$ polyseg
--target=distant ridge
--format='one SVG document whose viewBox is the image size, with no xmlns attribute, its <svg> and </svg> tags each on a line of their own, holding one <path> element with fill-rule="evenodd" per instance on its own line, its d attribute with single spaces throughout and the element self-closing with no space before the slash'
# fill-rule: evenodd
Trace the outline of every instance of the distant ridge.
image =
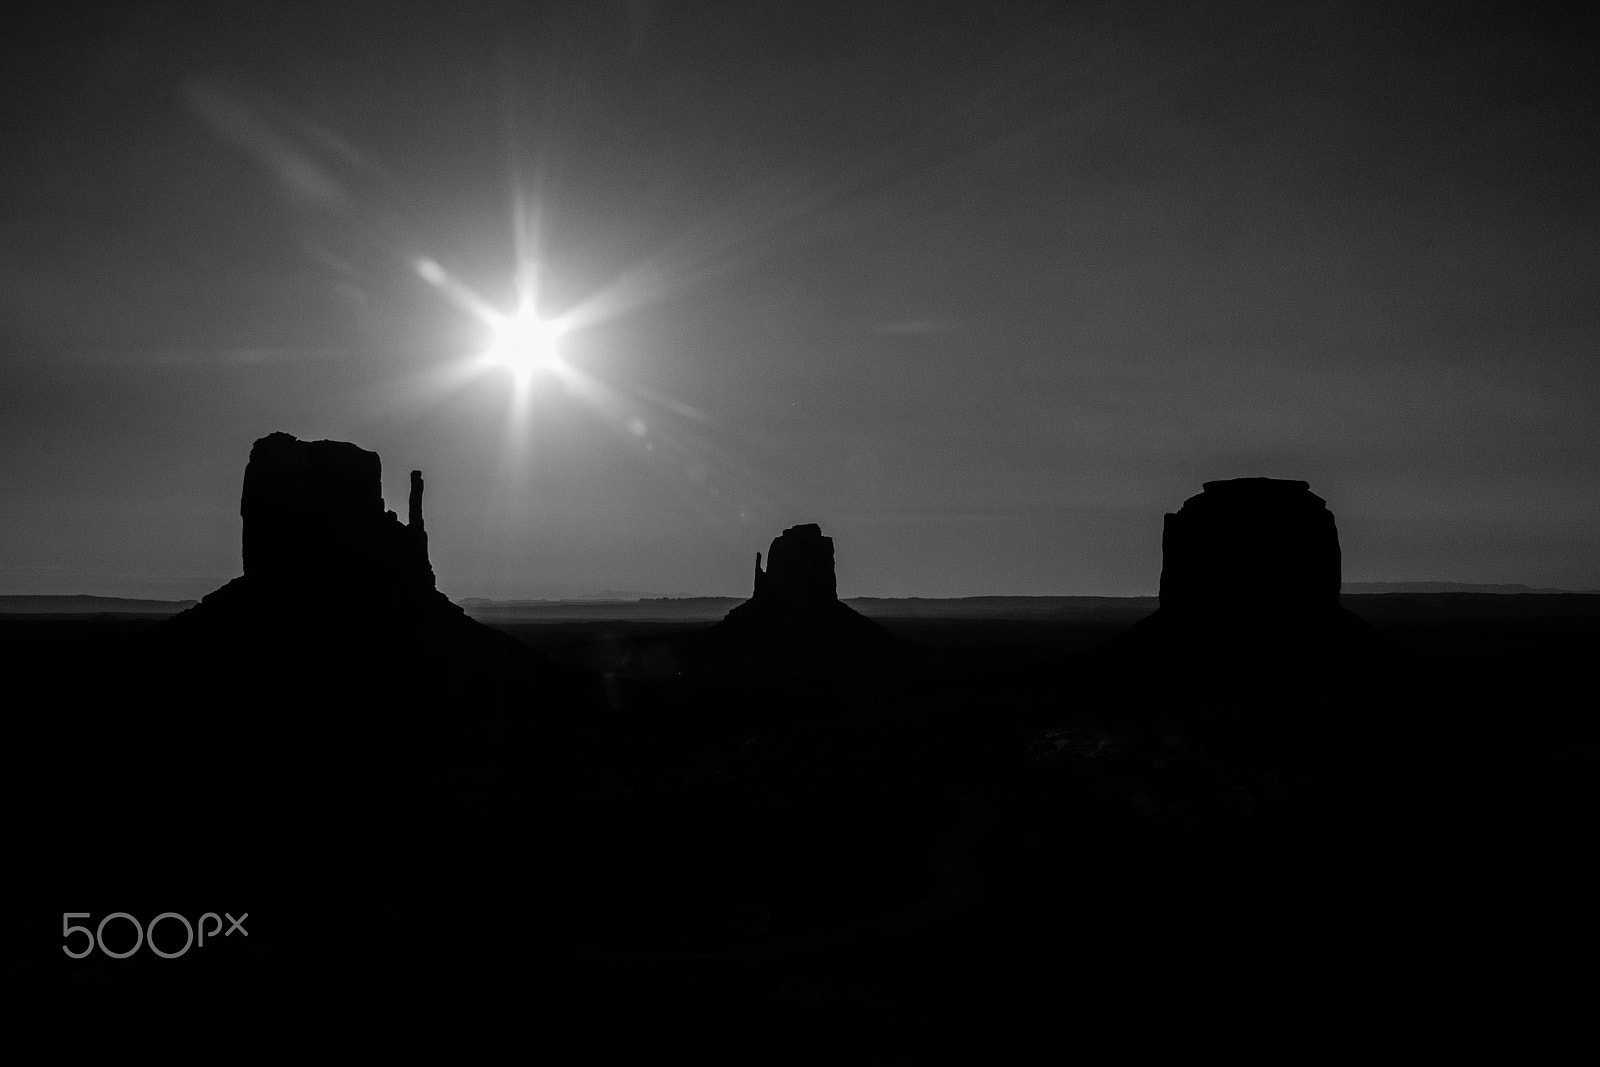
<svg viewBox="0 0 1600 1067">
<path fill-rule="evenodd" d="M 842 602 L 865 617 L 897 619 L 1067 619 L 1081 617 L 1128 616 L 1131 621 L 1156 609 L 1155 597 L 1043 596 L 976 596 L 956 598 L 918 597 L 905 598 L 845 597 Z M 746 597 L 647 597 L 634 601 L 551 599 L 492 600 L 480 598 L 462 598 L 455 602 L 471 617 L 495 622 L 598 620 L 602 619 L 666 621 L 719 620 L 731 609 L 746 602 Z"/>
<path fill-rule="evenodd" d="M 537 605 L 587 603 L 624 604 L 657 600 L 707 599 L 703 597 L 667 595 L 649 592 L 611 590 L 604 590 L 593 593 L 540 597 L 536 596 L 517 596 L 501 598 L 481 597 L 458 597 L 454 602 L 462 607 L 487 606 Z"/>
<path fill-rule="evenodd" d="M 1022 619 L 1063 618 L 1112 614 L 1140 617 L 1156 609 L 1156 598 L 1149 596 L 1112 597 L 1108 596 L 1016 596 L 995 595 L 952 598 L 913 597 L 907 598 L 846 598 L 844 602 L 865 616 L 877 618 L 959 618 Z"/>
<path fill-rule="evenodd" d="M 196 604 L 194 599 L 178 600 L 139 599 L 79 594 L 75 595 L 0 595 L 0 614 L 109 614 L 174 615 Z"/>
<path fill-rule="evenodd" d="M 1341 592 L 1347 594 L 1416 593 L 1543 594 L 1558 594 L 1575 592 L 1571 590 L 1543 587 L 1537 588 L 1523 584 L 1505 583 L 1468 583 L 1429 581 L 1408 581 L 1404 582 L 1344 582 L 1341 587 Z"/>
<path fill-rule="evenodd" d="M 728 597 L 698 597 L 626 599 L 536 599 L 494 600 L 482 598 L 464 598 L 454 601 L 468 616 L 479 620 L 496 622 L 602 620 L 649 620 L 714 621 L 723 617 L 730 608 L 743 602 L 744 598 Z"/>
<path fill-rule="evenodd" d="M 957 597 L 846 597 L 842 601 L 868 617 L 1008 617 L 1079 613 L 1099 609 L 1154 609 L 1154 596 L 999 596 Z M 454 601 L 470 615 L 480 617 L 528 616 L 533 618 L 574 613 L 584 617 L 601 617 L 607 609 L 624 608 L 623 615 L 645 618 L 718 618 L 747 598 L 719 596 L 620 596 L 613 598 L 596 595 L 571 598 L 521 598 L 505 600 L 471 597 Z M 0 615 L 71 615 L 76 614 L 175 615 L 198 603 L 194 600 L 161 600 L 91 595 L 13 594 L 0 596 Z M 1600 590 L 1570 590 L 1511 583 L 1418 582 L 1346 582 L 1341 585 L 1340 595 L 1413 594 L 1550 595 L 1596 593 Z"/>
</svg>

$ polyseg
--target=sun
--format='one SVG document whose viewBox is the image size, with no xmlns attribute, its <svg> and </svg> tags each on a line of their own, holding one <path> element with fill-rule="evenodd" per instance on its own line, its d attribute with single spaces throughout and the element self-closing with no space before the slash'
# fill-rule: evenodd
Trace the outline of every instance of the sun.
<svg viewBox="0 0 1600 1067">
<path fill-rule="evenodd" d="M 561 359 L 558 344 L 561 331 L 552 323 L 542 319 L 533 311 L 523 311 L 492 323 L 492 341 L 483 354 L 488 363 L 508 369 L 520 383 L 526 383 L 539 373 L 560 371 Z"/>
</svg>

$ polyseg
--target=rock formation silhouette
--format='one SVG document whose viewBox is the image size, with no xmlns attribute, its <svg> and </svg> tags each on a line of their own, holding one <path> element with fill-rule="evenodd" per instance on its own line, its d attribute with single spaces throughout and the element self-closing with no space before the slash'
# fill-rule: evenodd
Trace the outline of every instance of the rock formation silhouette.
<svg viewBox="0 0 1600 1067">
<path fill-rule="evenodd" d="M 837 600 L 833 538 L 823 536 L 818 524 L 804 524 L 789 528 L 772 543 L 768 552 L 766 570 L 762 568 L 762 555 L 757 553 L 753 598 L 759 600 L 776 599 L 789 602 L 801 610 L 824 609 L 829 602 Z"/>
<path fill-rule="evenodd" d="M 903 654 L 902 644 L 879 624 L 861 615 L 837 598 L 833 539 L 823 535 L 818 524 L 803 524 L 788 528 L 770 544 L 763 570 L 761 554 L 757 554 L 752 597 L 732 610 L 710 633 L 714 644 L 762 666 L 782 665 L 825 670 L 836 668 L 855 669 L 881 663 Z"/>
<path fill-rule="evenodd" d="M 1170 616 L 1317 614 L 1338 609 L 1341 557 L 1335 521 L 1324 500 L 1311 493 L 1308 482 L 1262 478 L 1204 482 L 1202 494 L 1187 499 L 1177 513 L 1164 516 L 1160 606 Z"/>
<path fill-rule="evenodd" d="M 1408 935 L 1388 889 L 1407 875 L 1401 857 L 1422 835 L 1408 813 L 1423 809 L 1411 795 L 1428 752 L 1408 719 L 1417 705 L 1403 663 L 1378 632 L 1339 604 L 1340 550 L 1334 515 L 1304 481 L 1245 478 L 1211 482 L 1164 520 L 1159 608 L 1135 626 L 1063 664 L 1064 693 L 1052 727 L 1036 734 L 1013 802 L 1018 834 L 1035 847 L 1016 905 L 1026 912 L 1052 907 L 1065 897 L 1115 927 L 1148 930 L 1147 951 L 1181 967 L 1187 961 L 1230 962 L 1243 985 L 1269 973 L 1316 981 L 1368 960 Z"/>
<path fill-rule="evenodd" d="M 1369 625 L 1340 606 L 1341 556 L 1335 517 L 1305 481 L 1259 478 L 1204 482 L 1203 491 L 1164 518 L 1159 610 L 1111 644 L 1116 651 L 1160 656 L 1173 663 L 1205 660 L 1213 669 L 1234 670 L 1233 660 L 1250 659 L 1236 667 L 1264 679 L 1317 669 L 1315 663 L 1375 651 L 1376 634 Z"/>
<path fill-rule="evenodd" d="M 1210 767 L 1226 767 L 1252 799 L 1254 825 L 1271 827 L 1273 861 L 1282 864 L 1295 852 L 1302 873 L 1316 869 L 1326 914 L 1339 916 L 1325 928 L 1339 950 L 1400 934 L 1392 904 L 1381 896 L 1361 898 L 1361 885 L 1431 884 L 1418 842 L 1440 835 L 1435 809 L 1441 796 L 1461 797 L 1472 791 L 1452 781 L 1444 751 L 1463 745 L 1448 695 L 1457 680 L 1440 677 L 1437 666 L 1340 605 L 1340 548 L 1334 516 L 1303 482 L 1239 479 L 1211 484 L 1166 521 L 1160 609 L 1118 640 L 1111 661 L 1123 678 L 1142 671 L 1164 722 Z"/>
<path fill-rule="evenodd" d="M 1045 736 L 1038 749 L 1046 761 L 1073 768 L 1077 782 L 1097 780 L 1097 796 L 1122 795 L 1129 811 L 1164 812 L 1180 821 L 1222 826 L 1252 822 L 1265 811 L 1299 819 L 1333 795 L 1327 788 L 1338 767 L 1355 765 L 1358 733 L 1349 728 L 1355 708 L 1390 682 L 1395 670 L 1391 651 L 1375 629 L 1340 605 L 1340 550 L 1334 515 L 1304 481 L 1245 478 L 1208 482 L 1176 512 L 1165 516 L 1159 609 L 1084 656 L 1077 669 L 1084 709 Z"/>
<path fill-rule="evenodd" d="M 386 600 L 403 598 L 434 605 L 450 602 L 436 591 L 423 520 L 421 471 L 412 471 L 407 524 L 401 524 L 395 512 L 383 509 L 380 457 L 351 443 L 332 441 L 305 442 L 279 431 L 255 442 L 247 465 L 241 502 L 244 576 L 235 582 L 245 584 L 251 597 L 278 596 L 375 595 Z"/>
<path fill-rule="evenodd" d="M 166 772 L 128 788 L 166 809 L 156 816 L 197 829 L 186 869 L 290 895 L 313 883 L 324 897 L 385 893 L 394 901 L 424 886 L 494 880 L 486 871 L 505 857 L 496 837 L 518 822 L 534 713 L 546 732 L 589 698 L 588 682 L 507 636 L 471 620 L 435 586 L 423 520 L 421 471 L 412 471 L 407 524 L 383 506 L 379 456 L 348 442 L 303 440 L 275 432 L 255 442 L 246 467 L 241 505 L 244 573 L 151 631 L 150 674 L 170 694 L 168 712 L 140 726 Z M 321 914 L 310 900 L 272 902 L 278 913 Z"/>
</svg>

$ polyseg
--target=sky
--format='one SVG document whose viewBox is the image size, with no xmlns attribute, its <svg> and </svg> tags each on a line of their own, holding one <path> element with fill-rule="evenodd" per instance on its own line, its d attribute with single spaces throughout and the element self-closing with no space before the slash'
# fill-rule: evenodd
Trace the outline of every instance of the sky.
<svg viewBox="0 0 1600 1067">
<path fill-rule="evenodd" d="M 817 521 L 835 542 L 841 596 L 1150 595 L 1159 581 L 1161 519 L 1212 478 L 1304 478 L 1337 515 L 1347 580 L 1454 580 L 1600 589 L 1600 181 L 1600 93 L 1593 28 L 1572 5 L 1068 3 L 594 0 L 588 3 L 211 1 L 17 5 L 6 18 L 0 224 L 0 592 L 198 597 L 240 573 L 238 497 L 251 442 L 273 431 L 355 442 L 382 455 L 387 505 L 404 514 L 407 472 L 423 469 L 433 568 L 450 596 L 748 595 L 754 558 L 787 525 Z M 484 359 L 519 312 L 548 323 L 557 356 L 523 375 Z"/>
</svg>

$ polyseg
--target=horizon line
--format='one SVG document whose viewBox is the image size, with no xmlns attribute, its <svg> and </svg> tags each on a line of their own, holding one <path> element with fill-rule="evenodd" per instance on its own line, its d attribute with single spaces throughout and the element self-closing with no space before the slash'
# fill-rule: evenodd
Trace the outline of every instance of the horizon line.
<svg viewBox="0 0 1600 1067">
<path fill-rule="evenodd" d="M 518 595 L 490 596 L 445 594 L 452 603 L 514 604 L 521 603 L 560 603 L 617 604 L 679 600 L 749 600 L 751 594 L 707 593 L 662 593 L 648 592 L 615 594 L 603 591 L 598 593 L 557 596 Z M 1350 589 L 1355 586 L 1465 587 L 1464 592 L 1503 590 L 1518 592 L 1589 595 L 1600 594 L 1600 589 L 1578 589 L 1550 586 L 1537 586 L 1522 582 L 1474 582 L 1434 579 L 1361 579 L 1341 582 L 1341 595 L 1363 595 Z M 952 595 L 908 594 L 873 594 L 857 593 L 839 596 L 838 600 L 912 600 L 953 601 L 987 599 L 1157 599 L 1158 591 L 1130 593 L 985 593 Z M 0 592 L 0 600 L 25 599 L 86 599 L 173 604 L 197 604 L 206 595 L 186 596 L 137 595 L 76 592 Z"/>
</svg>

